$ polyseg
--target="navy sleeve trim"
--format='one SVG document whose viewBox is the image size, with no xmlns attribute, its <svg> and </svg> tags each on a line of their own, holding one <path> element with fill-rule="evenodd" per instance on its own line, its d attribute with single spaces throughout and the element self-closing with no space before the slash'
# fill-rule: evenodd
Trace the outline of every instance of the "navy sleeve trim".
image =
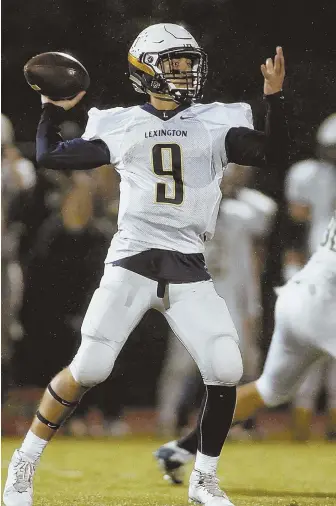
<svg viewBox="0 0 336 506">
<path fill-rule="evenodd" d="M 65 170 L 86 170 L 95 168 L 110 163 L 110 153 L 107 145 L 100 139 L 89 141 L 79 138 L 68 141 L 63 141 L 59 132 L 59 124 L 66 119 L 66 111 L 62 108 L 49 103 L 44 105 L 36 136 L 36 159 L 39 166 L 50 169 Z"/>
<path fill-rule="evenodd" d="M 225 141 L 225 145 L 228 161 L 243 165 L 250 165 L 258 167 L 287 166 L 288 162 L 289 139 L 284 98 L 282 92 L 271 95 L 265 95 L 264 98 L 267 109 L 264 132 L 254 130 L 244 127 L 233 127 L 228 132 Z"/>
</svg>

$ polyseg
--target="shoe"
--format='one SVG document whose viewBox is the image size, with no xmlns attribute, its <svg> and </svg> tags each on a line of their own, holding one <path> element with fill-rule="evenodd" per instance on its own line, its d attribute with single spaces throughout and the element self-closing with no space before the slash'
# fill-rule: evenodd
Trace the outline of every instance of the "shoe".
<svg viewBox="0 0 336 506">
<path fill-rule="evenodd" d="M 189 503 L 197 505 L 212 506 L 234 506 L 224 491 L 221 490 L 219 486 L 219 479 L 214 475 L 203 473 L 194 469 L 191 474 L 189 486 Z"/>
<path fill-rule="evenodd" d="M 3 501 L 6 506 L 32 506 L 33 502 L 33 477 L 39 460 L 38 459 L 34 461 L 22 452 L 16 449 L 15 451 L 8 468 L 8 475 L 3 494 Z"/>
<path fill-rule="evenodd" d="M 187 462 L 191 461 L 194 457 L 194 455 L 186 450 L 181 448 L 177 445 L 177 441 L 171 441 L 162 446 L 153 454 L 158 462 L 160 468 L 164 474 L 163 478 L 173 484 L 182 484 L 183 482 L 184 467 Z"/>
</svg>

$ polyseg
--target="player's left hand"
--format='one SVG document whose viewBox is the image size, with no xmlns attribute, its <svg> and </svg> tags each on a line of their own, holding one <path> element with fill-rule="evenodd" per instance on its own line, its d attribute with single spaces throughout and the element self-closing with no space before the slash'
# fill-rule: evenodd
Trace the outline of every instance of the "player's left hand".
<svg viewBox="0 0 336 506">
<path fill-rule="evenodd" d="M 285 62 L 282 49 L 281 47 L 276 47 L 276 54 L 273 61 L 271 57 L 266 60 L 266 64 L 261 64 L 261 71 L 264 77 L 264 95 L 270 95 L 276 93 L 282 90 L 285 73 Z"/>
</svg>

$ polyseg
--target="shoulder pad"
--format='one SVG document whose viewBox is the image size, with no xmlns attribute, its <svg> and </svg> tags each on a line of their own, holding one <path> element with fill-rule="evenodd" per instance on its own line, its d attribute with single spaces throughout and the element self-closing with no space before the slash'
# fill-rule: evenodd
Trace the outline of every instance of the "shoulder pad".
<svg viewBox="0 0 336 506">
<path fill-rule="evenodd" d="M 88 112 L 88 120 L 85 131 L 82 137 L 87 140 L 91 140 L 97 138 L 101 138 L 101 136 L 117 128 L 130 118 L 129 112 L 133 107 L 126 108 L 118 107 L 107 109 L 100 110 L 100 109 L 93 107 Z"/>
<path fill-rule="evenodd" d="M 245 126 L 243 127 L 253 128 L 253 121 L 251 108 L 249 104 L 243 102 L 226 104 L 219 102 L 214 102 L 209 104 L 195 104 L 193 107 L 195 113 L 205 119 L 219 124 L 228 125 L 231 127 Z"/>
</svg>

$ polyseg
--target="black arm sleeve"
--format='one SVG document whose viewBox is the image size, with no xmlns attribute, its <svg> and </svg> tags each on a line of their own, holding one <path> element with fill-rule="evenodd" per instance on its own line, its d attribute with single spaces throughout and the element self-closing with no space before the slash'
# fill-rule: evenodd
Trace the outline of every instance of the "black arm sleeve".
<svg viewBox="0 0 336 506">
<path fill-rule="evenodd" d="M 95 168 L 110 163 L 110 155 L 108 146 L 100 139 L 89 141 L 79 138 L 63 142 L 59 132 L 59 124 L 66 119 L 66 111 L 60 107 L 49 103 L 44 105 L 40 121 L 38 126 L 36 140 L 36 161 L 39 166 L 50 169 L 86 170 Z"/>
<path fill-rule="evenodd" d="M 256 167 L 287 166 L 288 160 L 289 140 L 287 123 L 285 109 L 285 104 L 282 92 L 271 95 L 264 95 L 267 109 L 265 125 L 265 132 L 258 131 L 243 127 L 233 127 L 228 132 L 225 141 L 225 145 L 228 161 L 243 165 L 251 165 Z"/>
</svg>

